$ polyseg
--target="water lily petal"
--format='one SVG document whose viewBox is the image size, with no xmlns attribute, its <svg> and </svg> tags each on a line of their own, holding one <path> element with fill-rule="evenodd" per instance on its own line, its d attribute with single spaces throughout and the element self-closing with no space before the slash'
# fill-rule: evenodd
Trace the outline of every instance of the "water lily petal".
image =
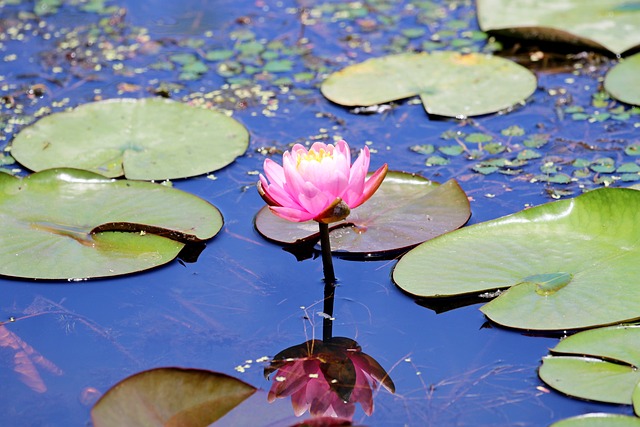
<svg viewBox="0 0 640 427">
<path fill-rule="evenodd" d="M 354 207 L 361 205 L 365 202 L 375 193 L 382 183 L 387 173 L 388 169 L 387 163 L 382 166 L 376 172 L 367 179 L 362 196 L 356 203 Z"/>
<path fill-rule="evenodd" d="M 285 177 L 283 167 L 274 161 L 270 159 L 265 159 L 263 166 L 264 171 L 267 178 L 270 183 L 278 186 L 283 187 L 285 183 Z"/>
<path fill-rule="evenodd" d="M 364 189 L 366 176 L 369 164 L 369 150 L 366 146 L 360 153 L 360 154 L 350 169 L 350 173 L 348 186 L 343 196 L 343 198 L 348 205 L 353 208 L 359 205 L 358 202 L 362 197 Z"/>
<path fill-rule="evenodd" d="M 303 222 L 311 220 L 314 218 L 313 214 L 303 210 L 299 210 L 292 208 L 285 207 L 279 206 L 269 206 L 269 208 L 273 213 L 282 218 L 289 221 L 296 222 Z"/>
</svg>

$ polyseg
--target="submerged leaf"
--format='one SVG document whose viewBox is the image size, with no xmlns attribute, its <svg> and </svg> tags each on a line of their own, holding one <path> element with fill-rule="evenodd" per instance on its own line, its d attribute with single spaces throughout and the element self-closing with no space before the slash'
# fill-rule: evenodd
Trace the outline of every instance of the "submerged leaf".
<svg viewBox="0 0 640 427">
<path fill-rule="evenodd" d="M 221 373 L 195 369 L 167 368 L 158 368 L 139 373 L 127 378 L 114 386 L 96 403 L 91 412 L 93 424 L 97 427 L 143 426 L 152 427 L 196 427 L 209 425 L 220 418 L 254 393 L 256 389 L 252 386 L 237 379 Z"/>
</svg>

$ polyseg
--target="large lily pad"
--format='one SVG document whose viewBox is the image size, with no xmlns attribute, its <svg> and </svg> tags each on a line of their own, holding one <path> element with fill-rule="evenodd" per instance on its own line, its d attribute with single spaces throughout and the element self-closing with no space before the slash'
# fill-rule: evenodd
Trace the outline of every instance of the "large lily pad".
<svg viewBox="0 0 640 427">
<path fill-rule="evenodd" d="M 601 413 L 593 413 L 574 417 L 573 417 L 553 423 L 550 427 L 640 427 L 640 418 L 625 415 Z"/>
<path fill-rule="evenodd" d="M 540 378 L 550 386 L 566 394 L 580 398 L 618 404 L 632 404 L 632 397 L 640 379 L 640 373 L 637 369 L 640 365 L 640 326 L 617 326 L 584 331 L 563 340 L 552 350 L 553 355 L 545 357 L 539 371 Z"/>
<path fill-rule="evenodd" d="M 467 54 L 437 51 L 432 53 L 406 53 L 371 59 L 345 68 L 333 74 L 322 83 L 321 90 L 324 96 L 336 103 L 347 106 L 369 106 L 419 95 L 427 112 L 431 114 L 461 118 L 491 113 L 510 107 L 528 98 L 536 88 L 536 77 L 525 68 L 509 60 L 493 56 L 473 53 Z"/>
<path fill-rule="evenodd" d="M 147 269 L 172 261 L 187 241 L 201 241 L 213 237 L 222 227 L 222 217 L 215 207 L 198 197 L 163 185 L 143 182 L 110 179 L 90 172 L 71 169 L 54 169 L 33 174 L 23 179 L 0 173 L 0 242 L 0 274 L 15 277 L 47 279 L 75 279 L 118 275 Z"/>
<path fill-rule="evenodd" d="M 248 145 L 249 138 L 247 130 L 235 120 L 221 113 L 159 98 L 145 99 L 116 99 L 86 104 L 67 112 L 56 113 L 41 119 L 33 125 L 22 130 L 14 139 L 11 152 L 14 158 L 30 169 L 36 171 L 58 167 L 70 167 L 92 171 L 108 177 L 124 176 L 129 179 L 152 180 L 174 179 L 198 175 L 222 168 L 244 153 Z"/>
<path fill-rule="evenodd" d="M 458 230 L 427 242 L 413 249 L 400 260 L 393 273 L 394 282 L 405 291 L 421 297 L 448 297 L 462 295 L 474 295 L 511 288 L 480 309 L 493 321 L 509 327 L 538 330 L 565 330 L 605 325 L 640 318 L 640 224 L 636 218 L 640 207 L 640 192 L 631 189 L 605 188 L 592 191 L 575 198 L 549 203 L 501 218 Z"/>
<path fill-rule="evenodd" d="M 224 374 L 196 369 L 159 368 L 139 373 L 127 378 L 114 386 L 95 404 L 91 412 L 92 420 L 95 427 L 143 426 L 148 427 L 197 427 L 209 425 L 223 416 L 250 396 L 256 391 L 254 387 L 242 381 Z"/>
<path fill-rule="evenodd" d="M 407 248 L 464 225 L 470 217 L 469 203 L 466 195 L 455 180 L 451 180 L 441 185 L 417 175 L 400 172 L 389 172 L 378 190 L 366 203 L 354 209 L 346 220 L 332 224 L 330 230 L 331 246 L 333 251 L 373 255 Z M 257 230 L 267 239 L 284 244 L 307 243 L 317 241 L 319 237 L 318 224 L 314 221 L 295 223 L 279 218 L 265 206 L 256 216 L 255 223 Z"/>
<path fill-rule="evenodd" d="M 622 60 L 607 73 L 604 84 L 606 91 L 613 97 L 618 100 L 629 104 L 640 105 L 640 53 L 639 53 Z"/>
<path fill-rule="evenodd" d="M 606 49 L 616 54 L 620 54 L 640 44 L 640 9 L 637 2 L 624 0 L 477 0 L 479 25 L 485 31 L 497 31 L 508 34 L 530 38 L 571 43 Z"/>
</svg>

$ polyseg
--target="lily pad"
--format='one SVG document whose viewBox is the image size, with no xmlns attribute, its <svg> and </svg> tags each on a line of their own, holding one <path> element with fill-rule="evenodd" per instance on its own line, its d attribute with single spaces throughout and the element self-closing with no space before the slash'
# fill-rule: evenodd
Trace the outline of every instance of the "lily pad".
<svg viewBox="0 0 640 427">
<path fill-rule="evenodd" d="M 399 262 L 393 272 L 393 281 L 406 292 L 422 297 L 432 298 L 465 295 L 470 296 L 510 288 L 480 309 L 492 320 L 508 327 L 537 330 L 568 330 L 611 324 L 640 318 L 640 265 L 637 261 L 640 254 L 640 224 L 637 220 L 637 213 L 640 208 L 640 191 L 620 188 L 605 188 L 588 192 L 575 198 L 545 204 L 494 220 L 464 228 L 429 241 L 408 252 Z"/>
<path fill-rule="evenodd" d="M 335 252 L 347 252 L 353 255 L 378 255 L 407 248 L 464 225 L 470 217 L 470 209 L 467 196 L 454 179 L 441 185 L 418 175 L 393 171 L 388 173 L 378 190 L 366 203 L 352 210 L 346 220 L 331 224 L 330 229 L 331 248 Z M 259 233 L 270 240 L 283 244 L 312 243 L 319 239 L 318 224 L 314 221 L 295 223 L 279 218 L 265 206 L 256 216 L 255 225 Z"/>
<path fill-rule="evenodd" d="M 173 368 L 159 368 L 139 373 L 125 379 L 110 389 L 93 407 L 91 413 L 94 427 L 142 426 L 151 427 L 196 427 L 209 425 L 223 416 L 250 396 L 256 391 L 254 387 L 228 375 L 205 370 Z"/>
<path fill-rule="evenodd" d="M 574 417 L 573 417 L 553 423 L 550 427 L 640 427 L 640 418 L 625 415 L 601 413 L 593 413 Z"/>
<path fill-rule="evenodd" d="M 640 364 L 640 326 L 616 326 L 615 327 L 601 328 L 582 332 L 563 340 L 551 351 L 553 355 L 545 357 L 539 371 L 540 378 L 550 386 L 564 393 L 575 397 L 603 402 L 623 404 L 632 404 L 632 399 L 640 379 L 640 373 L 637 368 Z"/>
<path fill-rule="evenodd" d="M 0 173 L 0 239 L 3 243 L 0 249 L 0 274 L 15 277 L 46 279 L 78 279 L 119 275 L 144 270 L 164 264 L 175 258 L 186 242 L 207 240 L 217 234 L 223 223 L 222 216 L 214 206 L 195 196 L 163 185 L 144 182 L 109 179 L 94 173 L 72 169 L 53 169 L 33 174 L 23 179 Z"/>
<path fill-rule="evenodd" d="M 189 177 L 217 170 L 229 164 L 246 151 L 249 139 L 247 130 L 235 120 L 221 113 L 159 98 L 143 99 L 115 99 L 82 105 L 70 111 L 52 114 L 41 119 L 34 124 L 22 130 L 13 140 L 11 154 L 19 162 L 28 168 L 35 171 L 58 167 L 68 167 L 88 170 L 109 177 L 124 176 L 129 179 L 150 180 L 159 180 Z"/>
<path fill-rule="evenodd" d="M 629 104 L 640 105 L 640 53 L 639 53 L 622 60 L 607 73 L 604 83 L 605 89 L 612 97 L 618 100 Z"/>
<path fill-rule="evenodd" d="M 358 64 L 349 66 L 333 74 L 322 83 L 321 90 L 324 96 L 335 103 L 346 106 L 370 106 L 419 95 L 427 112 L 431 114 L 461 118 L 491 113 L 508 108 L 528 98 L 536 89 L 536 77 L 524 67 L 504 58 L 474 53 L 462 54 L 455 52 L 438 51 L 430 53 L 406 53 L 370 59 Z"/>
<path fill-rule="evenodd" d="M 620 54 L 640 44 L 640 9 L 637 2 L 626 0 L 541 0 L 533 2 L 529 0 L 477 0 L 479 27 L 484 31 L 494 31 L 520 37 L 584 45 L 588 47 L 606 49 L 616 54 Z"/>
</svg>

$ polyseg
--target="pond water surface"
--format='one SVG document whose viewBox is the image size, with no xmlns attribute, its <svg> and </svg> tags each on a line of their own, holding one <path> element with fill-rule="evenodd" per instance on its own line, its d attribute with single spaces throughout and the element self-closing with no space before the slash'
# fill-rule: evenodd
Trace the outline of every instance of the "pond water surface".
<svg viewBox="0 0 640 427">
<path fill-rule="evenodd" d="M 353 62 L 393 52 L 422 48 L 435 41 L 444 49 L 484 49 L 485 40 L 461 43 L 464 31 L 478 30 L 472 5 L 463 1 L 430 1 L 312 2 L 288 0 L 224 1 L 105 1 L 116 8 L 105 14 L 87 12 L 70 2 L 51 15 L 33 16 L 34 1 L 0 1 L 0 50 L 3 144 L 35 117 L 102 98 L 162 96 L 230 111 L 251 133 L 250 149 L 233 164 L 213 174 L 173 182 L 174 187 L 196 194 L 219 207 L 226 220 L 222 232 L 209 242 L 195 263 L 175 261 L 161 268 L 125 277 L 69 283 L 0 279 L 0 322 L 27 349 L 46 390 L 21 376 L 14 343 L 0 346 L 0 424 L 8 426 L 90 426 L 90 408 L 99 395 L 127 376 L 153 367 L 176 366 L 208 369 L 233 375 L 259 388 L 255 408 L 262 407 L 271 383 L 263 377 L 264 360 L 289 347 L 321 335 L 323 288 L 320 258 L 299 260 L 279 246 L 266 241 L 253 229 L 253 216 L 264 204 L 254 187 L 268 148 L 285 149 L 293 143 L 342 137 L 355 146 L 370 144 L 373 169 L 386 162 L 392 169 L 418 173 L 440 182 L 456 177 L 471 199 L 472 224 L 603 185 L 595 175 L 563 185 L 533 180 L 551 162 L 571 174 L 573 159 L 609 156 L 619 162 L 634 161 L 621 150 L 638 129 L 638 115 L 624 120 L 573 120 L 564 105 L 579 105 L 593 112 L 593 97 L 611 60 L 599 55 L 578 53 L 550 69 L 537 71 L 539 89 L 526 104 L 511 111 L 464 121 L 428 117 L 419 103 L 404 101 L 371 115 L 355 114 L 322 98 L 316 86 L 327 74 Z M 574 415 L 600 411 L 632 414 L 632 408 L 574 400 L 549 389 L 536 375 L 540 361 L 558 341 L 559 336 L 536 336 L 490 324 L 475 304 L 439 313 L 424 307 L 396 288 L 389 277 L 396 260 L 356 261 L 335 258 L 334 263 L 339 285 L 336 291 L 334 335 L 354 339 L 389 372 L 397 393 L 377 392 L 372 416 L 356 411 L 356 424 L 376 426 L 419 425 L 448 426 L 541 426 Z M 452 155 L 448 164 L 427 166 L 426 156 L 410 149 L 417 144 L 452 145 L 440 136 L 446 131 L 489 134 L 503 144 L 521 144 L 528 134 L 551 134 L 549 141 L 518 175 L 475 173 L 471 168 L 478 162 Z M 233 50 L 249 38 L 266 47 L 259 57 L 233 57 L 234 63 L 205 59 L 210 51 Z M 296 420 L 288 402 L 277 402 L 279 422 L 257 415 L 250 425 L 290 425 Z M 206 65 L 206 70 L 193 73 L 173 54 L 190 53 Z M 267 57 L 281 60 L 282 71 L 262 72 Z M 518 125 L 526 136 L 507 136 L 500 131 Z M 22 176 L 29 173 L 14 164 L 5 167 Z M 249 88 L 241 93 L 228 84 L 233 83 Z M 261 413 L 250 404 L 244 412 Z M 42 93 L 32 90 L 37 84 L 45 87 Z"/>
</svg>

